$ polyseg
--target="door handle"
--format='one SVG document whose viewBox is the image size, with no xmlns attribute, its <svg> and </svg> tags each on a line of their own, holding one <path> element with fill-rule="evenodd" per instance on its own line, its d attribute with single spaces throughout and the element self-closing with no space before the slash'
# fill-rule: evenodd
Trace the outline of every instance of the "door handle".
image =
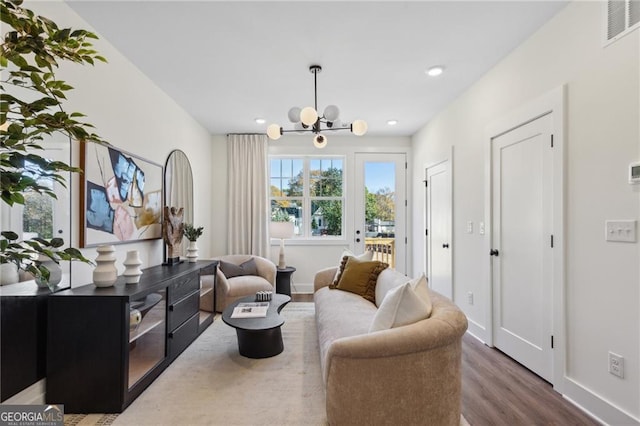
<svg viewBox="0 0 640 426">
<path fill-rule="evenodd" d="M 443 249 L 444 248 L 448 248 L 447 249 L 449 248 L 449 244 L 447 243 L 446 243 L 442 244 Z"/>
<path fill-rule="evenodd" d="M 496 249 L 491 249 L 490 251 L 490 255 L 493 256 L 497 256 L 495 257 L 499 256 L 499 251 Z"/>
</svg>

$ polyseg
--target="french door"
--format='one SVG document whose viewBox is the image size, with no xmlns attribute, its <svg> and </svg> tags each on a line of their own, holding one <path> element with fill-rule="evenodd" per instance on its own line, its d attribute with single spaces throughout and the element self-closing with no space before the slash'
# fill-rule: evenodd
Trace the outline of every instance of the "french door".
<svg viewBox="0 0 640 426">
<path fill-rule="evenodd" d="M 355 202 L 353 236 L 353 246 L 356 253 L 370 250 L 374 252 L 374 259 L 388 263 L 390 267 L 406 274 L 406 213 L 407 209 L 406 186 L 406 153 L 356 153 L 355 158 Z"/>
</svg>

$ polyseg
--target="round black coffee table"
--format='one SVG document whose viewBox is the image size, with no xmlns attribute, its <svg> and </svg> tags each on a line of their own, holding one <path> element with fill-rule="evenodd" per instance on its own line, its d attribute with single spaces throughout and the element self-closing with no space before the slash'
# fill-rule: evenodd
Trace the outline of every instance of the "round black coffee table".
<svg viewBox="0 0 640 426">
<path fill-rule="evenodd" d="M 248 296 L 240 299 L 234 302 L 224 309 L 222 316 L 223 322 L 236 329 L 239 351 L 240 354 L 249 358 L 265 358 L 274 356 L 280 354 L 284 348 L 281 331 L 281 327 L 284 323 L 284 319 L 279 314 L 283 307 L 292 299 L 286 295 L 274 293 L 269 304 L 266 317 L 254 318 L 231 318 L 234 309 L 239 303 L 248 302 L 255 302 L 255 296 Z"/>
</svg>

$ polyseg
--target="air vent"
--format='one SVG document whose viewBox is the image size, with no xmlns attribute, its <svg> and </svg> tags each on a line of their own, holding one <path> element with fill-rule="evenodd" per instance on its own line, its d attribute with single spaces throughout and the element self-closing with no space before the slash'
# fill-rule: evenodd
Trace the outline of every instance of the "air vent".
<svg viewBox="0 0 640 426">
<path fill-rule="evenodd" d="M 626 28 L 626 2 L 622 0 L 609 0 L 607 7 L 607 39 L 610 40 L 623 32 Z"/>
<path fill-rule="evenodd" d="M 629 12 L 628 17 L 629 15 L 629 26 L 632 27 L 638 25 L 640 22 L 640 0 L 630 0 L 628 6 L 629 6 L 628 10 Z"/>
<path fill-rule="evenodd" d="M 608 0 L 606 3 L 606 41 L 611 42 L 623 36 L 640 27 L 640 0 Z"/>
</svg>

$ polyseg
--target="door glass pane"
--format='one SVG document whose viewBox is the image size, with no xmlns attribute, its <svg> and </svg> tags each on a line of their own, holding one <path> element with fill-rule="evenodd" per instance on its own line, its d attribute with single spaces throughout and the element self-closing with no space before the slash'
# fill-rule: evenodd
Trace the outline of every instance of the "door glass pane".
<svg viewBox="0 0 640 426">
<path fill-rule="evenodd" d="M 396 184 L 395 180 L 396 172 L 396 166 L 394 162 L 366 162 L 364 166 L 365 180 L 365 221 L 366 225 L 365 240 L 365 249 L 374 251 L 374 260 L 379 260 L 389 264 L 390 268 L 395 268 L 395 227 L 396 207 L 395 192 Z"/>
</svg>

